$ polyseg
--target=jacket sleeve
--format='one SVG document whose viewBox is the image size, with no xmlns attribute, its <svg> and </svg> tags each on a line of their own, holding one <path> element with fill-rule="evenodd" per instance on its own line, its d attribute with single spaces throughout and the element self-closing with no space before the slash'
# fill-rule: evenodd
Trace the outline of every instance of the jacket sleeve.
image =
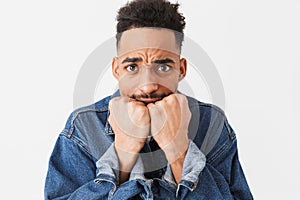
<svg viewBox="0 0 300 200">
<path fill-rule="evenodd" d="M 207 162 L 211 170 L 212 174 L 220 173 L 224 178 L 228 184 L 229 189 L 233 199 L 242 200 L 252 200 L 253 198 L 241 165 L 239 159 L 238 155 L 237 142 L 236 134 L 228 123 L 227 119 L 225 118 L 224 124 L 220 138 L 216 145 L 217 148 L 212 150 L 213 153 L 207 156 L 208 159 Z M 214 176 L 217 177 L 218 175 Z M 213 171 L 216 170 L 216 172 Z"/>
<path fill-rule="evenodd" d="M 45 199 L 91 199 L 108 199 L 111 194 L 113 193 L 116 188 L 115 181 L 116 183 L 115 177 L 110 174 L 96 172 L 98 171 L 90 154 L 81 146 L 79 141 L 76 141 L 76 138 L 70 138 L 66 135 L 62 133 L 59 137 L 56 143 L 50 159 L 45 185 L 44 195 Z"/>
</svg>

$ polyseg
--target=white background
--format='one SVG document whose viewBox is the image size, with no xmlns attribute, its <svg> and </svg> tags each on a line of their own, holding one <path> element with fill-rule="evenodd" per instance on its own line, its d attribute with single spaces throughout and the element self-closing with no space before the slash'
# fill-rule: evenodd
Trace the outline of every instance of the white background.
<svg viewBox="0 0 300 200">
<path fill-rule="evenodd" d="M 299 155 L 300 151 L 300 134 L 298 126 L 300 122 L 299 90 L 300 60 L 300 0 L 263 0 L 241 1 L 236 0 L 220 1 L 190 1 L 182 1 L 181 11 L 185 14 L 187 23 L 186 34 L 203 48 L 214 62 L 222 79 L 226 96 L 225 112 L 237 134 L 241 162 L 255 199 L 300 199 L 299 183 L 300 175 Z M 69 114 L 73 109 L 73 92 L 77 76 L 82 65 L 90 53 L 103 42 L 115 35 L 115 19 L 116 11 L 126 1 L 63 1 L 13 0 L 0 2 L 0 46 L 1 136 L 0 144 L 1 152 L 1 194 L 9 199 L 42 199 L 44 182 L 47 169 L 47 163 L 56 139 L 63 127 Z M 99 89 L 95 94 L 95 102 L 99 97 Z M 109 85 L 117 86 L 113 80 Z M 206 102 L 210 98 L 203 97 Z M 104 63 L 105 67 L 110 63 Z"/>
</svg>

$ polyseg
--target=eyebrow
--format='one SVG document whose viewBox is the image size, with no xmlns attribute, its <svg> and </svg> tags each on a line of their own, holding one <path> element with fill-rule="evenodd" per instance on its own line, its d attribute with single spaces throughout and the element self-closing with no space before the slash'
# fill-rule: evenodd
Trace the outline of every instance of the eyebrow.
<svg viewBox="0 0 300 200">
<path fill-rule="evenodd" d="M 175 63 L 172 59 L 166 58 L 165 59 L 155 60 L 154 63 L 159 64 L 173 63 Z"/>
<path fill-rule="evenodd" d="M 134 57 L 130 58 L 129 57 L 125 58 L 122 62 L 122 64 L 123 64 L 127 62 L 131 63 L 134 62 L 142 61 L 142 58 L 138 57 Z"/>
<path fill-rule="evenodd" d="M 142 58 L 138 57 L 131 57 L 133 58 L 128 57 L 126 58 L 122 61 L 122 64 L 126 63 L 130 62 L 128 63 L 138 62 L 142 61 Z M 174 60 L 173 60 L 169 58 L 164 58 L 166 59 L 159 59 L 154 61 L 153 63 L 158 64 L 174 63 L 175 63 Z"/>
</svg>

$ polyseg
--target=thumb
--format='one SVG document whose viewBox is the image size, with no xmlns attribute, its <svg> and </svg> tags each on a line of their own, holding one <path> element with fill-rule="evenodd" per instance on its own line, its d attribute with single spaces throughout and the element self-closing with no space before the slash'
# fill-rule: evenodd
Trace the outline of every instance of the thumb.
<svg viewBox="0 0 300 200">
<path fill-rule="evenodd" d="M 153 103 L 149 103 L 148 105 L 147 103 L 147 107 L 149 110 L 150 112 L 150 109 L 154 107 L 155 105 Z"/>
<path fill-rule="evenodd" d="M 161 114 L 161 110 L 158 105 L 157 105 L 153 103 L 149 103 L 148 105 L 147 103 L 147 109 L 148 107 L 150 117 L 152 117 L 156 116 L 156 117 L 160 115 Z"/>
</svg>

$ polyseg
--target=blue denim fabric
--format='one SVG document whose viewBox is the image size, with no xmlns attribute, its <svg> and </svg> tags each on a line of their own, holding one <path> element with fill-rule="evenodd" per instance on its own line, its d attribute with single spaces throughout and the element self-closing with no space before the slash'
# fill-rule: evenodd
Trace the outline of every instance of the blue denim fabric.
<svg viewBox="0 0 300 200">
<path fill-rule="evenodd" d="M 200 102 L 188 96 L 189 107 L 192 115 L 189 127 L 190 144 L 184 161 L 182 179 L 177 186 L 174 181 L 170 166 L 154 141 L 147 142 L 141 152 L 133 168 L 128 181 L 118 186 L 118 161 L 114 146 L 114 133 L 107 120 L 109 115 L 108 106 L 110 99 L 119 95 L 118 90 L 114 95 L 107 97 L 92 105 L 75 110 L 68 119 L 65 127 L 58 138 L 50 158 L 44 193 L 46 199 L 78 199 L 82 200 L 103 199 L 200 199 L 218 200 L 223 199 L 234 199 L 249 200 L 253 199 L 238 158 L 236 135 L 230 126 L 222 110 L 215 106 Z"/>
</svg>

